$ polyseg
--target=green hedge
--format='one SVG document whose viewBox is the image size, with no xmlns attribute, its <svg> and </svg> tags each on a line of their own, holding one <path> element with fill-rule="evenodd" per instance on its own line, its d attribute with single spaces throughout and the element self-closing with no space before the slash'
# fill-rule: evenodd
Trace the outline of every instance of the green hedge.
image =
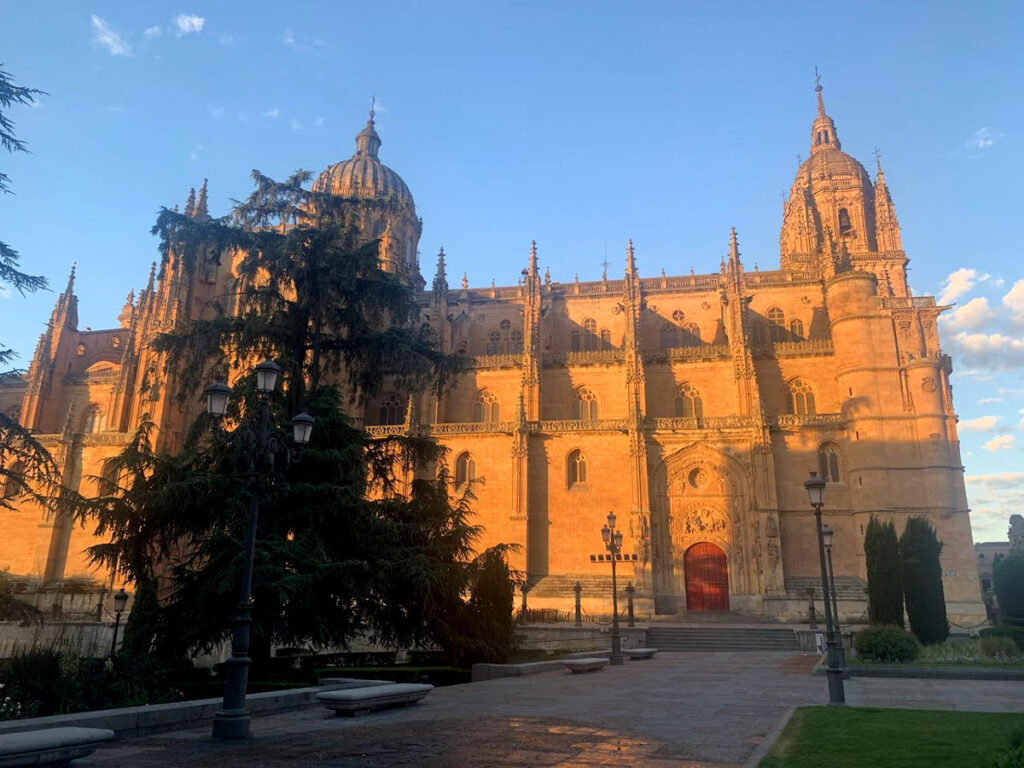
<svg viewBox="0 0 1024 768">
<path fill-rule="evenodd" d="M 858 657 L 868 661 L 903 663 L 916 659 L 921 653 L 920 645 L 914 636 L 901 627 L 889 625 L 872 626 L 856 634 L 854 638 L 854 646 Z"/>
<path fill-rule="evenodd" d="M 1006 637 L 1011 638 L 1015 642 L 1022 652 L 1024 652 L 1024 626 L 1000 626 L 982 629 L 979 634 L 982 638 L 989 637 Z"/>
</svg>

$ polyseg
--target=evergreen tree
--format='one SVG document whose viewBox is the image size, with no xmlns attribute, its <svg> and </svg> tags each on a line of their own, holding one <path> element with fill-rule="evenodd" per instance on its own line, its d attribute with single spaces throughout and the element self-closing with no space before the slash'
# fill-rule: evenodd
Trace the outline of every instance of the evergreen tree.
<svg viewBox="0 0 1024 768">
<path fill-rule="evenodd" d="M 30 433 L 5 413 L 0 412 L 0 510 L 12 508 L 12 502 L 26 496 L 44 504 L 59 492 L 59 477 L 58 468 L 49 453 Z M 42 91 L 17 85 L 10 74 L 3 70 L 0 63 L 0 145 L 9 152 L 28 152 L 27 145 L 15 135 L 13 122 L 8 115 L 10 106 L 31 104 Z M 48 288 L 45 277 L 27 274 L 20 269 L 20 254 L 6 243 L 0 240 L 0 287 L 11 286 L 22 295 Z M 16 370 L 4 370 L 16 356 L 14 351 L 0 344 L 0 386 L 10 384 L 20 372 Z M 11 193 L 9 177 L 0 171 L 0 193 Z"/>
<path fill-rule="evenodd" d="M 304 408 L 316 419 L 311 442 L 300 458 L 262 484 L 253 591 L 253 648 L 280 644 L 343 645 L 356 633 L 368 633 L 387 644 L 449 643 L 459 629 L 452 626 L 472 577 L 471 547 L 478 530 L 470 524 L 469 496 L 452 498 L 443 456 L 431 441 L 409 437 L 375 440 L 354 426 L 344 407 L 379 391 L 385 381 L 401 391 L 440 390 L 463 368 L 459 359 L 442 354 L 428 328 L 421 327 L 412 291 L 379 268 L 376 243 L 357 244 L 359 205 L 395 205 L 391 200 L 350 201 L 304 190 L 309 175 L 301 172 L 280 184 L 254 171 L 257 190 L 226 219 L 196 219 L 163 209 L 153 230 L 161 237 L 165 268 L 176 258 L 190 275 L 206 261 L 238 259 L 233 312 L 185 322 L 156 341 L 170 372 L 179 372 L 177 395 L 189 403 L 203 384 L 269 356 L 282 366 L 282 388 L 269 402 L 275 424 Z M 92 548 L 94 558 L 134 579 L 164 575 L 160 593 L 168 595 L 159 623 L 158 646 L 172 656 L 212 646 L 227 637 L 238 592 L 249 503 L 255 479 L 236 468 L 247 466 L 245 441 L 227 439 L 204 413 L 195 420 L 181 451 L 171 457 L 151 449 L 152 424 L 145 424 L 113 465 L 119 478 L 106 494 L 80 508 L 80 514 L 97 522 L 96 534 L 112 536 L 112 542 Z M 245 425 L 258 408 L 251 373 L 235 380 L 231 419 Z M 414 477 L 405 496 L 398 492 L 395 467 Z"/>
<path fill-rule="evenodd" d="M 900 577 L 899 544 L 894 525 L 891 521 L 884 522 L 872 515 L 867 528 L 864 541 L 866 561 L 869 600 L 868 615 L 870 624 L 904 626 L 903 592 Z"/>
<path fill-rule="evenodd" d="M 943 642 L 948 636 L 949 628 L 946 612 L 940 560 L 942 545 L 930 523 L 925 517 L 910 517 L 899 541 L 901 574 L 907 613 L 912 631 L 924 645 Z"/>
<path fill-rule="evenodd" d="M 993 570 L 993 585 L 998 601 L 1001 618 L 1013 623 L 1024 623 L 1024 554 L 1011 553 L 994 564 Z"/>
</svg>

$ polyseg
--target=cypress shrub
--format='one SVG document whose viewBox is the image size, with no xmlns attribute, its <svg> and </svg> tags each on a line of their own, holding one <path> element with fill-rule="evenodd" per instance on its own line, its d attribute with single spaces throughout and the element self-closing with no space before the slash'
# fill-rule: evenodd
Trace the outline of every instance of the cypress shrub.
<svg viewBox="0 0 1024 768">
<path fill-rule="evenodd" d="M 993 569 L 993 584 L 999 604 L 1000 614 L 1011 623 L 1016 623 L 1013 619 L 1024 619 L 1024 554 L 1011 553 L 996 564 Z"/>
<path fill-rule="evenodd" d="M 924 645 L 942 643 L 949 636 L 949 628 L 946 612 L 940 560 L 942 545 L 929 521 L 923 517 L 910 517 L 899 541 L 901 576 L 907 613 L 912 631 Z"/>
<path fill-rule="evenodd" d="M 904 627 L 904 612 L 903 593 L 900 576 L 899 544 L 894 525 L 891 521 L 884 522 L 872 516 L 867 527 L 864 542 L 867 572 L 869 604 L 868 609 L 869 623 L 873 625 L 891 625 Z"/>
<path fill-rule="evenodd" d="M 854 638 L 854 647 L 858 657 L 869 661 L 899 663 L 909 662 L 915 659 L 920 655 L 921 649 L 916 639 L 902 627 L 880 625 L 871 627 L 856 634 Z"/>
</svg>

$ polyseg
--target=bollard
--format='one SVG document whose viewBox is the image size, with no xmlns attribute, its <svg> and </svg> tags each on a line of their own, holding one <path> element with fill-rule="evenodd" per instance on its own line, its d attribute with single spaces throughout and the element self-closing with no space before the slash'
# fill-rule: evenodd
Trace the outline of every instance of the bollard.
<svg viewBox="0 0 1024 768">
<path fill-rule="evenodd" d="M 575 622 L 576 626 L 581 626 L 582 621 L 581 602 L 581 597 L 582 587 L 579 581 L 577 581 L 573 588 L 575 595 Z"/>
<path fill-rule="evenodd" d="M 631 628 L 635 627 L 634 614 L 634 595 L 635 589 L 631 583 L 628 583 L 626 588 L 627 598 L 627 612 L 628 622 L 627 626 Z"/>
</svg>

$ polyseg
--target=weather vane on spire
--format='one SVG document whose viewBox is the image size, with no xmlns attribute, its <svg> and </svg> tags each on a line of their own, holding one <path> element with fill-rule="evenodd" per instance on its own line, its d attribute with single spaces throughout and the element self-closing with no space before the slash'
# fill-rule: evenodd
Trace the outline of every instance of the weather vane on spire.
<svg viewBox="0 0 1024 768">
<path fill-rule="evenodd" d="M 375 103 L 376 105 L 375 93 L 371 98 L 371 108 L 369 114 L 371 122 L 375 116 Z"/>
<path fill-rule="evenodd" d="M 817 66 L 815 63 L 815 90 L 819 92 L 822 90 L 821 81 L 821 77 Z"/>
</svg>

